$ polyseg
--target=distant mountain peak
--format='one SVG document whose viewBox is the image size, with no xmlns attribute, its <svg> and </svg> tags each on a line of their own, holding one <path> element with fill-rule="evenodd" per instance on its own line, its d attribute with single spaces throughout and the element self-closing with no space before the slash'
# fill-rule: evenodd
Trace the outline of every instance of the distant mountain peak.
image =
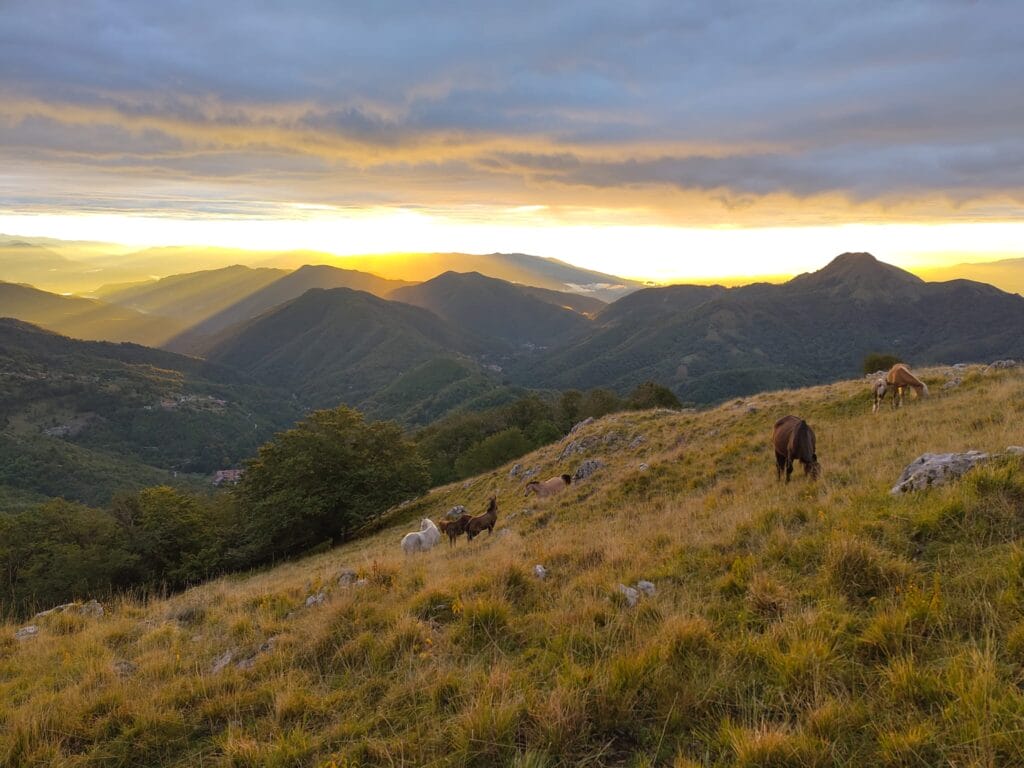
<svg viewBox="0 0 1024 768">
<path fill-rule="evenodd" d="M 824 290 L 837 294 L 841 293 L 862 300 L 890 297 L 896 294 L 911 295 L 926 283 L 922 279 L 902 269 L 880 261 L 868 252 L 846 252 L 836 257 L 823 268 L 814 272 L 802 274 L 787 284 L 801 289 Z"/>
</svg>

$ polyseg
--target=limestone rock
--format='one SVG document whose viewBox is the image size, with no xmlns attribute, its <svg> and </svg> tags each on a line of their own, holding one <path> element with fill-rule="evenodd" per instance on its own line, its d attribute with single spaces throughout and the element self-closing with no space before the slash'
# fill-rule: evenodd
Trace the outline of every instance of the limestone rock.
<svg viewBox="0 0 1024 768">
<path fill-rule="evenodd" d="M 993 362 L 985 368 L 985 372 L 987 373 L 993 370 L 1008 369 L 1018 367 L 1018 362 L 1012 359 L 1004 359 L 1002 360 L 997 360 Z"/>
<path fill-rule="evenodd" d="M 548 574 L 548 570 L 544 566 L 540 564 L 536 564 L 533 569 L 534 576 L 540 580 L 545 580 Z"/>
<path fill-rule="evenodd" d="M 655 586 L 652 582 L 645 580 L 641 580 L 637 582 L 636 587 L 639 591 L 648 596 L 653 596 L 656 592 Z"/>
<path fill-rule="evenodd" d="M 584 428 L 594 422 L 594 417 L 589 417 L 577 423 L 570 429 L 569 434 L 570 435 L 576 434 L 580 430 Z"/>
<path fill-rule="evenodd" d="M 350 569 L 345 569 L 339 574 L 338 581 L 339 586 L 344 587 L 349 587 L 355 582 L 358 577 L 357 573 Z"/>
<path fill-rule="evenodd" d="M 976 466 L 989 460 L 990 454 L 979 451 L 968 451 L 963 453 L 923 454 L 906 467 L 897 482 L 890 491 L 892 496 L 933 486 L 942 485 L 961 476 Z"/>
<path fill-rule="evenodd" d="M 455 520 L 468 513 L 466 509 L 463 505 L 456 505 L 446 512 L 445 517 L 449 520 Z"/>
<path fill-rule="evenodd" d="M 639 596 L 640 594 L 637 589 L 625 585 L 621 583 L 617 585 L 617 591 L 625 597 L 626 602 L 629 607 L 635 607 L 639 600 Z"/>
<path fill-rule="evenodd" d="M 125 660 L 118 660 L 113 663 L 112 666 L 113 671 L 120 677 L 129 677 L 137 671 L 137 666 L 132 662 Z"/>
<path fill-rule="evenodd" d="M 216 659 L 211 666 L 211 674 L 217 674 L 224 670 L 231 662 L 234 658 L 235 652 L 229 649 Z"/>
<path fill-rule="evenodd" d="M 581 464 L 576 470 L 572 476 L 573 482 L 576 482 L 590 478 L 596 472 L 600 469 L 605 466 L 603 462 L 595 459 L 588 459 Z"/>
<path fill-rule="evenodd" d="M 512 466 L 509 472 L 509 478 L 513 478 L 518 476 L 522 469 L 521 464 L 517 463 Z"/>
<path fill-rule="evenodd" d="M 308 596 L 305 602 L 305 607 L 310 608 L 322 605 L 326 599 L 326 594 L 322 591 L 318 592 L 318 593 Z"/>
<path fill-rule="evenodd" d="M 77 612 L 81 615 L 93 618 L 101 618 L 104 614 L 104 608 L 97 600 L 92 599 L 77 609 Z"/>
<path fill-rule="evenodd" d="M 28 625 L 16 631 L 14 637 L 18 640 L 24 640 L 35 636 L 38 634 L 39 630 L 38 626 L 34 625 Z"/>
</svg>

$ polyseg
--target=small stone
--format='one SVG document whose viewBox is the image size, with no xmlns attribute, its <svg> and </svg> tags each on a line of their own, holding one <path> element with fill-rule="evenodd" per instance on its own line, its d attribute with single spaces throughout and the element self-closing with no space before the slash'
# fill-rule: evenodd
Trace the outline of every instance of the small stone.
<svg viewBox="0 0 1024 768">
<path fill-rule="evenodd" d="M 629 445 L 629 449 L 634 449 L 646 442 L 646 437 L 641 434 L 633 438 Z"/>
<path fill-rule="evenodd" d="M 639 591 L 648 596 L 653 596 L 656 591 L 655 585 L 651 582 L 646 580 L 641 580 L 637 582 L 636 587 Z"/>
<path fill-rule="evenodd" d="M 237 669 L 246 670 L 250 669 L 254 666 L 256 658 L 255 656 L 238 661 L 236 665 Z"/>
<path fill-rule="evenodd" d="M 368 580 L 364 578 L 360 578 L 355 582 L 354 586 L 361 588 L 368 586 Z"/>
<path fill-rule="evenodd" d="M 1007 446 L 1006 453 L 1019 456 L 1024 455 L 1024 446 Z"/>
<path fill-rule="evenodd" d="M 639 592 L 633 588 L 620 583 L 617 586 L 617 591 L 624 595 L 626 602 L 629 607 L 635 607 L 639 599 Z"/>
<path fill-rule="evenodd" d="M 581 464 L 574 473 L 572 478 L 574 482 L 587 479 L 600 469 L 605 466 L 603 462 L 595 459 L 588 459 Z"/>
<path fill-rule="evenodd" d="M 594 417 L 589 417 L 575 424 L 570 430 L 569 434 L 571 435 L 584 428 L 594 422 Z"/>
<path fill-rule="evenodd" d="M 522 479 L 526 480 L 538 474 L 540 469 L 537 467 L 531 467 L 522 474 Z"/>
<path fill-rule="evenodd" d="M 34 625 L 28 625 L 15 632 L 15 639 L 20 640 L 24 640 L 35 636 L 38 634 L 39 630 L 38 626 Z"/>
<path fill-rule="evenodd" d="M 305 606 L 309 608 L 321 605 L 325 602 L 326 597 L 325 592 L 321 591 L 313 595 L 308 596 L 305 602 Z"/>
<path fill-rule="evenodd" d="M 357 578 L 357 572 L 347 569 L 341 572 L 338 578 L 338 585 L 344 587 L 348 587 L 352 585 Z"/>
<path fill-rule="evenodd" d="M 104 614 L 104 608 L 97 600 L 93 599 L 78 608 L 78 613 L 81 615 L 93 618 L 101 618 Z"/>
<path fill-rule="evenodd" d="M 137 671 L 137 666 L 132 662 L 125 660 L 119 660 L 112 663 L 112 668 L 115 673 L 121 677 L 129 677 Z"/>
<path fill-rule="evenodd" d="M 455 520 L 468 513 L 464 505 L 457 505 L 448 510 L 445 516 L 448 520 Z"/>
<path fill-rule="evenodd" d="M 257 652 L 260 653 L 266 653 L 272 651 L 276 645 L 278 639 L 277 635 L 269 638 L 260 645 Z"/>
<path fill-rule="evenodd" d="M 641 463 L 638 468 L 641 472 L 646 471 L 649 469 L 649 465 L 646 463 Z"/>
<path fill-rule="evenodd" d="M 540 580 L 545 580 L 548 574 L 548 570 L 544 566 L 540 564 L 536 564 L 533 568 L 533 572 L 534 576 Z"/>
<path fill-rule="evenodd" d="M 521 464 L 517 463 L 510 469 L 509 476 L 511 478 L 517 477 L 521 471 Z"/>
<path fill-rule="evenodd" d="M 211 670 L 211 674 L 217 674 L 224 670 L 229 665 L 233 659 L 235 654 L 233 650 L 227 650 L 212 663 Z"/>
</svg>

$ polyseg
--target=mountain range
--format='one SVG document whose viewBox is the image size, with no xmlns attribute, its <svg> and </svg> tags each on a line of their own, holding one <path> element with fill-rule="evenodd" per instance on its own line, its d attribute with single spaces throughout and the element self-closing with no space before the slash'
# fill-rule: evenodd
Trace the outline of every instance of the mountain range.
<svg viewBox="0 0 1024 768">
<path fill-rule="evenodd" d="M 866 353 L 893 353 L 915 365 L 1024 355 L 1024 298 L 972 280 L 929 282 L 863 253 L 845 253 L 820 270 L 780 283 L 735 287 L 684 285 L 644 288 L 606 305 L 594 298 L 516 284 L 477 273 L 446 272 L 421 284 L 407 284 L 356 271 L 315 264 L 287 272 L 238 266 L 103 292 L 134 320 L 165 318 L 169 329 L 191 317 L 199 322 L 164 343 L 168 348 L 186 351 L 241 373 L 263 386 L 284 389 L 305 407 L 323 407 L 344 402 L 375 416 L 421 425 L 450 410 L 512 391 L 608 387 L 624 392 L 649 379 L 671 387 L 682 400 L 703 404 L 767 389 L 820 383 L 857 373 Z M 85 301 L 44 295 L 52 303 Z M 76 332 L 76 323 L 68 320 L 60 330 Z M 44 315 L 23 318 L 46 324 Z"/>
</svg>

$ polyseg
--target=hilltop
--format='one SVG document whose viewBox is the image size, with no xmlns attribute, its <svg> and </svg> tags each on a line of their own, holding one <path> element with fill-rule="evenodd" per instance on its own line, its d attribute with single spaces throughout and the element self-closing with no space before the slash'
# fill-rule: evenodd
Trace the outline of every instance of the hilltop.
<svg viewBox="0 0 1024 768">
<path fill-rule="evenodd" d="M 1024 578 L 1022 568 L 1024 470 L 1020 458 L 998 459 L 949 485 L 899 497 L 888 493 L 903 467 L 924 451 L 1001 450 L 1020 442 L 1021 371 L 968 368 L 919 370 L 935 395 L 873 416 L 864 380 L 768 393 L 701 412 L 651 411 L 610 416 L 581 426 L 573 434 L 494 472 L 443 488 L 393 510 L 383 530 L 323 554 L 247 576 L 220 579 L 166 600 L 115 600 L 99 618 L 74 609 L 35 619 L 37 635 L 15 641 L 16 624 L 0 627 L 0 700 L 5 701 L 0 760 L 8 764 L 285 765 L 631 765 L 718 766 L 1009 765 L 1024 762 L 1019 734 L 1024 724 Z M 493 492 L 501 509 L 495 534 L 405 559 L 397 545 L 402 534 L 459 503 L 478 513 Z M 822 481 L 776 484 L 768 438 L 773 420 L 788 412 L 804 416 L 817 431 Z M 602 463 L 594 473 L 544 503 L 522 497 L 524 476 L 576 472 L 588 459 Z M 618 587 L 643 580 L 655 587 L 632 607 Z"/>
</svg>

